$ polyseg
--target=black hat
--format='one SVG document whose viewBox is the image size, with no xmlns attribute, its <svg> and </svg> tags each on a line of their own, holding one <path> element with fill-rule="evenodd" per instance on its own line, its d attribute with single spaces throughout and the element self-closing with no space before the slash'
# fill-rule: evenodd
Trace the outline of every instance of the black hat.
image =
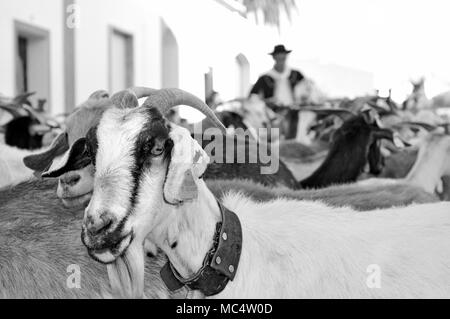
<svg viewBox="0 0 450 319">
<path fill-rule="evenodd" d="M 273 55 L 272 56 L 277 54 L 282 53 L 288 54 L 292 52 L 292 50 L 286 50 L 285 46 L 283 45 L 276 45 L 274 48 L 273 52 L 269 53 L 269 55 Z"/>
</svg>

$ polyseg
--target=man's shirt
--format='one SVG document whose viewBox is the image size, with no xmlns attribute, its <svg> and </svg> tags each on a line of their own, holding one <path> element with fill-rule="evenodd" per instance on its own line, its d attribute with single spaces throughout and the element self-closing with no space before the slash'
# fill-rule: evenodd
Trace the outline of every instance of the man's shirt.
<svg viewBox="0 0 450 319">
<path fill-rule="evenodd" d="M 294 92 L 295 86 L 303 80 L 304 76 L 298 71 L 287 68 L 284 72 L 281 73 L 273 69 L 269 71 L 261 76 L 259 78 L 253 87 L 250 94 L 254 94 L 261 95 L 265 99 L 274 98 L 277 103 L 284 105 L 290 105 L 294 102 Z"/>
</svg>

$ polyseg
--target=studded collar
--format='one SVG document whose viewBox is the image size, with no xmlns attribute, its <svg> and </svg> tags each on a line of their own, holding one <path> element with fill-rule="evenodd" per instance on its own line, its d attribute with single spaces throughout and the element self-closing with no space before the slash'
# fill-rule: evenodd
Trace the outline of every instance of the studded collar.
<svg viewBox="0 0 450 319">
<path fill-rule="evenodd" d="M 216 224 L 216 229 L 212 248 L 206 255 L 201 268 L 195 275 L 188 279 L 183 279 L 169 261 L 165 264 L 160 273 L 162 278 L 169 290 L 174 291 L 186 286 L 192 290 L 199 290 L 206 296 L 210 296 L 215 295 L 223 291 L 230 280 L 233 281 L 238 267 L 242 246 L 242 228 L 238 216 L 233 212 L 229 210 L 218 201 L 219 208 L 221 212 L 222 221 Z"/>
</svg>

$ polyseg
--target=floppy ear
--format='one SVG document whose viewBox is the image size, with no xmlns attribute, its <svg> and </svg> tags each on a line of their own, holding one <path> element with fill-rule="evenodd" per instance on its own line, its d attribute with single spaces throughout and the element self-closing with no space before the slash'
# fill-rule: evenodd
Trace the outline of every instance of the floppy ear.
<svg viewBox="0 0 450 319">
<path fill-rule="evenodd" d="M 164 200 L 171 205 L 180 205 L 187 201 L 197 198 L 198 192 L 196 181 L 201 178 L 205 171 L 209 162 L 209 157 L 197 142 L 191 136 L 188 130 L 177 126 L 172 126 L 173 130 L 168 134 L 173 142 L 173 146 L 171 154 L 169 166 L 167 172 L 163 190 Z"/>
<path fill-rule="evenodd" d="M 80 138 L 71 146 L 69 151 L 65 153 L 63 157 L 58 160 L 53 162 L 50 168 L 45 172 L 42 175 L 43 178 L 55 178 L 60 176 L 70 171 L 78 170 L 87 166 L 91 164 L 91 159 L 86 151 L 86 138 Z"/>
<path fill-rule="evenodd" d="M 50 146 L 47 150 L 41 153 L 31 155 L 24 157 L 23 161 L 26 166 L 31 169 L 38 172 L 42 172 L 49 167 L 52 162 L 56 157 L 61 155 L 69 149 L 68 138 L 67 133 L 63 132 L 57 136 Z"/>
</svg>

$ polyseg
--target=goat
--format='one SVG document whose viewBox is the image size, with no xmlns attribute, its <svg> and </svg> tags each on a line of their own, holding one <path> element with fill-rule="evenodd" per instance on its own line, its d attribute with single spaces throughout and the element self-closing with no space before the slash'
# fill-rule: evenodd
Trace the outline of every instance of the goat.
<svg viewBox="0 0 450 319">
<path fill-rule="evenodd" d="M 374 115 L 370 112 L 362 112 L 359 116 L 354 116 L 348 120 L 334 133 L 332 142 L 327 156 L 319 168 L 310 176 L 299 182 L 298 188 L 317 188 L 356 181 L 358 177 L 364 170 L 366 164 L 370 164 L 370 172 L 375 175 L 381 172 L 382 164 L 382 156 L 380 152 L 380 148 L 379 141 L 383 139 L 394 141 L 394 136 L 391 130 L 380 128 Z"/>
<path fill-rule="evenodd" d="M 242 226 L 242 246 L 238 241 L 229 252 L 242 249 L 238 263 L 221 265 L 222 259 L 204 259 L 214 245 L 217 223 L 222 222 L 221 209 L 216 199 L 201 178 L 209 161 L 207 154 L 191 136 L 189 131 L 166 122 L 163 116 L 170 107 L 181 104 L 192 106 L 200 110 L 213 120 L 221 129 L 226 130 L 202 101 L 183 91 L 171 89 L 161 91 L 147 99 L 143 106 L 136 108 L 137 100 L 129 104 L 131 108 L 111 109 L 105 112 L 95 133 L 89 137 L 87 143 L 92 149 L 96 167 L 93 196 L 85 212 L 82 229 L 82 241 L 94 259 L 107 265 L 111 281 L 119 292 L 123 289 L 119 283 L 124 275 L 139 279 L 130 296 L 141 297 L 143 289 L 143 240 L 149 239 L 165 252 L 179 277 L 192 278 L 203 265 L 220 265 L 221 273 L 232 279 L 222 291 L 211 297 L 221 298 L 361 297 L 450 297 L 450 243 L 447 239 L 450 228 L 450 203 L 440 203 L 359 213 L 349 208 L 331 208 L 323 204 L 304 201 L 279 199 L 266 203 L 257 203 L 241 194 L 229 194 L 221 199 L 224 206 L 236 213 Z M 375 263 L 382 272 L 382 289 L 369 289 L 364 275 Z M 114 270 L 121 261 L 123 253 L 135 255 L 126 273 L 118 274 Z M 224 241 L 231 240 L 238 231 L 233 227 L 227 236 L 220 234 Z M 116 148 L 110 147 L 114 141 L 120 141 Z M 204 296 L 194 290 L 193 296 Z"/>
<path fill-rule="evenodd" d="M 443 133 L 433 132 L 428 135 L 422 142 L 420 146 L 416 161 L 406 177 L 399 179 L 378 179 L 374 178 L 358 182 L 359 185 L 363 185 L 374 184 L 378 185 L 387 183 L 394 184 L 401 182 L 423 188 L 426 191 L 433 194 L 435 193 L 442 194 L 444 190 L 443 177 L 450 175 L 450 135 L 442 134 Z"/>
<path fill-rule="evenodd" d="M 59 181 L 57 189 L 58 196 L 66 207 L 76 207 L 84 205 L 89 200 L 93 182 L 93 167 L 90 162 L 82 159 L 72 157 L 73 149 L 82 149 L 84 146 L 84 137 L 91 128 L 95 127 L 104 111 L 109 108 L 115 103 L 119 105 L 124 102 L 114 96 L 109 99 L 109 94 L 103 90 L 98 90 L 91 94 L 87 100 L 74 110 L 74 112 L 68 116 L 65 122 L 66 129 L 54 141 L 48 150 L 27 156 L 23 159 L 26 166 L 36 172 L 41 173 L 45 171 L 52 172 L 61 172 L 54 177 L 59 177 Z M 140 87 L 135 87 L 131 89 L 140 98 L 149 95 L 156 90 Z"/>
<path fill-rule="evenodd" d="M 122 297 L 121 295 L 113 295 L 109 283 L 105 267 L 95 262 L 90 258 L 80 240 L 79 231 L 79 226 L 83 213 L 83 209 L 63 208 L 55 194 L 56 180 L 41 181 L 36 179 L 0 190 L 0 241 L 2 245 L 0 252 L 0 298 L 31 298 L 35 299 L 60 298 L 99 298 Z M 167 259 L 160 252 L 155 258 L 146 258 L 145 274 L 146 278 L 145 291 L 145 296 L 149 298 L 176 298 L 184 297 L 183 290 L 175 294 L 170 294 L 159 277 L 159 270 Z M 76 280 L 70 280 L 79 271 L 79 284 L 78 289 Z"/>
</svg>

